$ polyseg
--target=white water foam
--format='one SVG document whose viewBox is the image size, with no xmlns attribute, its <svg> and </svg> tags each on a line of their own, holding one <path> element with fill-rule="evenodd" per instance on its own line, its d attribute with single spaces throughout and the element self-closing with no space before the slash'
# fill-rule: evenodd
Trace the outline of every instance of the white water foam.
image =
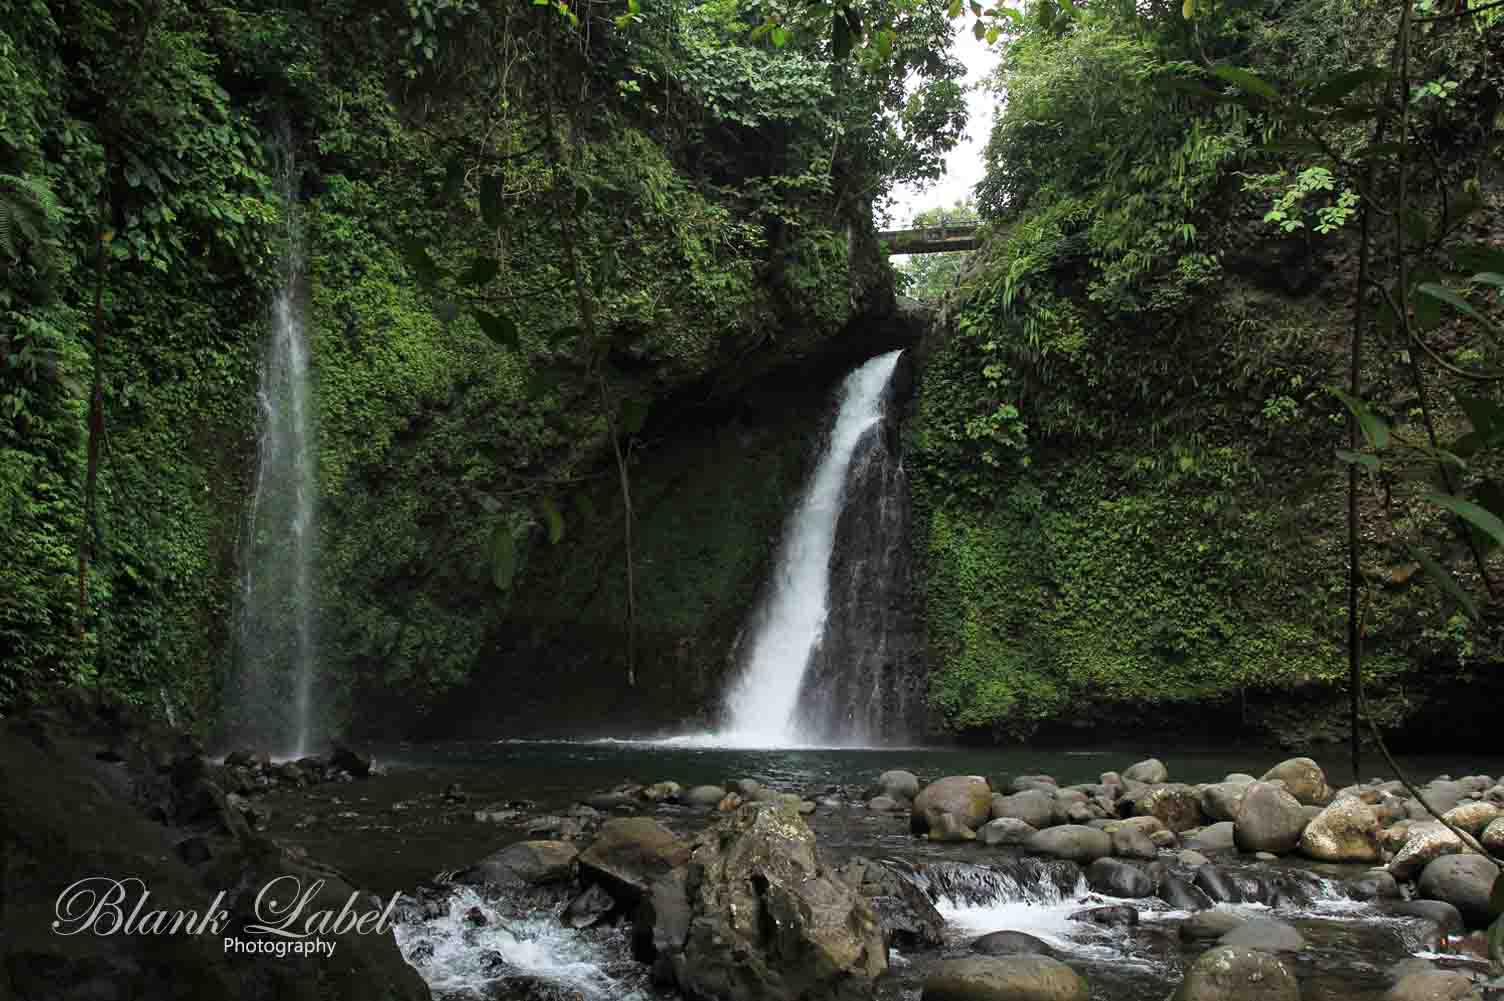
<svg viewBox="0 0 1504 1001">
<path fill-rule="evenodd" d="M 863 434 L 880 420 L 883 394 L 901 353 L 896 350 L 869 360 L 845 378 L 835 423 L 803 497 L 789 521 L 776 560 L 771 592 L 752 640 L 746 666 L 726 701 L 731 725 L 702 746 L 738 748 L 782 748 L 810 746 L 811 742 L 798 732 L 797 705 L 803 676 L 826 623 L 829 586 L 829 567 L 851 459 Z"/>
</svg>

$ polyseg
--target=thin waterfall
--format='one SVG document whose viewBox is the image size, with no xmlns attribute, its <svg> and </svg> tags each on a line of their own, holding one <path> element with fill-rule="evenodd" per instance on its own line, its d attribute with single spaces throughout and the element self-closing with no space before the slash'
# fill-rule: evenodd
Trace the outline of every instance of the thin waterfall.
<svg viewBox="0 0 1504 1001">
<path fill-rule="evenodd" d="M 310 389 L 310 351 L 302 313 L 303 242 L 296 211 L 295 173 L 290 155 L 285 158 L 283 178 L 287 224 L 282 281 L 271 307 L 270 329 L 260 369 L 258 394 L 258 447 L 256 477 L 240 550 L 241 584 L 237 617 L 237 682 L 231 727 L 237 740 L 258 748 L 304 756 L 315 742 L 314 680 L 317 670 L 315 587 L 317 555 L 317 460 L 313 405 Z"/>
<path fill-rule="evenodd" d="M 804 676 L 826 626 L 830 587 L 830 568 L 852 460 L 864 436 L 882 420 L 885 392 L 901 352 L 894 351 L 869 360 L 846 377 L 841 386 L 836 419 L 808 486 L 787 525 L 775 562 L 769 594 L 751 639 L 741 675 L 727 698 L 728 730 L 717 736 L 723 742 L 764 746 L 782 746 L 815 742 L 825 735 L 810 729 L 798 710 Z"/>
</svg>

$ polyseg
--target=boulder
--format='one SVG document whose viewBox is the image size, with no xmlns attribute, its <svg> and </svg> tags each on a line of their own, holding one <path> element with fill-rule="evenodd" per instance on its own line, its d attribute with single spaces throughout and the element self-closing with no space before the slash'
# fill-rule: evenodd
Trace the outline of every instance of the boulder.
<svg viewBox="0 0 1504 1001">
<path fill-rule="evenodd" d="M 1219 944 L 1225 946 L 1236 946 L 1268 952 L 1299 952 L 1305 949 L 1306 941 L 1297 929 L 1281 920 L 1259 917 L 1250 919 L 1225 933 L 1219 940 Z"/>
<path fill-rule="evenodd" d="M 1204 892 L 1182 878 L 1174 875 L 1167 875 L 1160 883 L 1156 895 L 1174 910 L 1196 911 L 1212 907 L 1212 902 Z"/>
<path fill-rule="evenodd" d="M 1199 795 L 1193 786 L 1175 783 L 1163 783 L 1149 786 L 1133 794 L 1130 801 L 1134 815 L 1157 817 L 1167 829 L 1176 833 L 1198 827 L 1203 823 Z"/>
<path fill-rule="evenodd" d="M 568 882 L 573 878 L 578 849 L 568 842 L 545 840 L 534 840 L 515 843 L 488 856 L 461 875 L 460 881 L 473 884 L 490 884 L 505 888 L 520 883 L 534 886 Z"/>
<path fill-rule="evenodd" d="M 1030 852 L 1073 861 L 1083 864 L 1111 855 L 1111 841 L 1106 833 L 1095 828 L 1079 825 L 1064 825 L 1039 832 L 1029 839 L 1025 846 Z"/>
<path fill-rule="evenodd" d="M 727 796 L 727 791 L 722 787 L 714 785 L 699 785 L 693 787 L 684 794 L 684 801 L 690 805 L 705 808 L 714 808 Z"/>
<path fill-rule="evenodd" d="M 615 902 L 611 895 L 598 885 L 591 885 L 572 899 L 560 916 L 560 922 L 567 927 L 578 929 L 592 926 L 611 913 L 615 908 Z"/>
<path fill-rule="evenodd" d="M 868 901 L 879 921 L 887 944 L 904 949 L 940 946 L 944 941 L 945 922 L 929 896 L 909 879 L 885 864 L 856 856 L 837 872 L 838 876 Z"/>
<path fill-rule="evenodd" d="M 1190 966 L 1172 1001 L 1300 1001 L 1300 989 L 1294 974 L 1280 959 L 1269 953 L 1241 946 L 1219 945 L 1198 957 Z"/>
<path fill-rule="evenodd" d="M 1012 955 L 943 960 L 933 966 L 925 979 L 921 1001 L 1089 1001 L 1087 982 L 1068 966 L 1050 957 L 1034 955 Z"/>
<path fill-rule="evenodd" d="M 976 833 L 955 815 L 949 812 L 943 812 L 933 818 L 926 837 L 932 842 L 952 843 L 976 840 Z"/>
<path fill-rule="evenodd" d="M 1122 778 L 1127 781 L 1144 783 L 1150 785 L 1159 784 L 1168 782 L 1169 775 L 1167 767 L 1159 759 L 1151 758 L 1134 764 L 1122 772 Z"/>
<path fill-rule="evenodd" d="M 1400 895 L 1399 886 L 1393 875 L 1384 869 L 1375 869 L 1348 880 L 1345 886 L 1348 896 L 1356 900 L 1365 901 L 1381 899 L 1397 899 Z"/>
<path fill-rule="evenodd" d="M 372 765 L 370 757 L 342 744 L 335 746 L 330 756 L 330 762 L 333 766 L 346 772 L 356 778 L 367 778 L 370 774 Z"/>
<path fill-rule="evenodd" d="M 1306 817 L 1297 798 L 1284 789 L 1264 782 L 1258 782 L 1249 786 L 1234 826 L 1234 842 L 1239 850 L 1245 852 L 1265 851 L 1277 854 L 1289 853 L 1296 847 L 1306 823 Z"/>
<path fill-rule="evenodd" d="M 1036 955 L 1051 957 L 1056 956 L 1056 950 L 1044 941 L 1024 932 L 1006 930 L 986 934 L 973 941 L 970 947 L 971 951 L 988 956 Z"/>
<path fill-rule="evenodd" d="M 1248 785 L 1258 781 L 1254 776 L 1244 773 L 1231 773 L 1224 777 L 1223 782 L 1228 783 Z"/>
<path fill-rule="evenodd" d="M 964 825 L 974 830 L 987 822 L 991 818 L 992 792 L 986 779 L 979 776 L 950 776 L 939 780 L 925 787 L 915 799 L 911 817 L 911 830 L 917 834 L 927 833 L 942 813 L 951 813 Z"/>
<path fill-rule="evenodd" d="M 1177 854 L 1176 859 L 1181 865 L 1193 868 L 1210 864 L 1210 859 L 1200 852 L 1193 849 L 1186 849 Z"/>
<path fill-rule="evenodd" d="M 1037 790 L 1028 790 L 1008 796 L 993 796 L 991 802 L 991 816 L 995 819 L 1013 819 L 1022 821 L 1037 829 L 1041 829 L 1051 826 L 1054 822 L 1054 800 L 1050 794 Z"/>
<path fill-rule="evenodd" d="M 1317 763 L 1308 757 L 1297 757 L 1279 763 L 1264 774 L 1261 781 L 1266 782 L 1277 780 L 1284 781 L 1286 790 L 1303 805 L 1324 805 L 1331 799 L 1332 793 L 1323 771 Z"/>
<path fill-rule="evenodd" d="M 1474 801 L 1457 805 L 1443 814 L 1444 820 L 1476 837 L 1481 834 L 1486 827 L 1501 816 L 1501 809 L 1494 804 L 1484 801 Z"/>
<path fill-rule="evenodd" d="M 653 803 L 675 801 L 682 795 L 682 788 L 679 783 L 671 781 L 663 781 L 648 786 L 642 790 L 641 794 L 643 799 Z"/>
<path fill-rule="evenodd" d="M 1249 783 L 1224 782 L 1201 786 L 1199 792 L 1201 812 L 1212 821 L 1234 821 Z"/>
<path fill-rule="evenodd" d="M 723 1001 L 789 1001 L 818 998 L 822 1001 L 855 1001 L 872 996 L 875 979 L 887 970 L 887 950 L 881 926 L 870 905 L 846 881 L 825 870 L 818 862 L 814 837 L 793 802 L 781 800 L 746 804 L 697 837 L 685 877 L 691 922 L 682 948 L 670 958 L 673 980 L 689 996 L 713 997 Z"/>
<path fill-rule="evenodd" d="M 1188 848 L 1205 853 L 1230 853 L 1236 851 L 1235 823 L 1225 821 L 1208 825 L 1198 830 L 1188 833 L 1185 843 Z"/>
<path fill-rule="evenodd" d="M 1118 825 L 1108 830 L 1111 846 L 1112 855 L 1116 857 L 1146 860 L 1151 860 L 1157 857 L 1158 849 L 1149 835 L 1139 828 Z"/>
<path fill-rule="evenodd" d="M 641 898 L 634 917 L 631 942 L 634 958 L 641 962 L 655 964 L 655 979 L 672 982 L 672 958 L 681 951 L 688 936 L 692 912 L 687 886 L 687 867 L 680 867 L 654 880 Z"/>
<path fill-rule="evenodd" d="M 1038 830 L 1022 820 L 1004 817 L 989 822 L 978 833 L 979 840 L 988 845 L 1005 845 L 1012 846 L 1025 844 Z"/>
<path fill-rule="evenodd" d="M 1422 823 L 1412 822 L 1407 828 L 1403 845 L 1388 864 L 1388 869 L 1397 879 L 1406 880 L 1414 878 L 1432 861 L 1443 856 L 1464 851 L 1464 845 L 1458 836 L 1438 822 Z"/>
<path fill-rule="evenodd" d="M 1380 860 L 1378 817 L 1373 807 L 1357 798 L 1346 798 L 1337 800 L 1322 810 L 1301 833 L 1298 847 L 1301 854 L 1318 861 L 1333 862 L 1374 862 Z"/>
<path fill-rule="evenodd" d="M 1399 979 L 1385 995 L 1385 1001 L 1479 1001 L 1482 996 L 1477 990 L 1471 978 L 1461 971 L 1431 969 L 1408 973 Z"/>
<path fill-rule="evenodd" d="M 1461 934 L 1465 931 L 1465 926 L 1461 913 L 1452 904 L 1437 900 L 1410 900 L 1395 903 L 1389 909 L 1389 913 L 1400 916 L 1414 917 L 1429 921 L 1436 925 L 1440 935 L 1445 936 Z"/>
<path fill-rule="evenodd" d="M 1153 880 L 1139 868 L 1117 859 L 1104 857 L 1093 861 L 1085 870 L 1086 879 L 1092 890 L 1109 896 L 1131 899 L 1150 897 L 1154 891 Z"/>
<path fill-rule="evenodd" d="M 1497 857 L 1504 857 L 1504 816 L 1490 823 L 1484 830 L 1480 838 L 1481 845 L 1489 852 Z"/>
<path fill-rule="evenodd" d="M 911 772 L 903 770 L 890 770 L 882 773 L 878 778 L 877 782 L 882 794 L 900 801 L 913 801 L 920 793 L 920 784 L 918 778 Z"/>
<path fill-rule="evenodd" d="M 1196 869 L 1193 880 L 1194 885 L 1201 890 L 1215 903 L 1243 903 L 1243 895 L 1234 881 L 1213 865 L 1204 865 Z"/>
<path fill-rule="evenodd" d="M 1219 939 L 1224 935 L 1249 920 L 1228 910 L 1216 909 L 1209 909 L 1195 913 L 1180 923 L 1178 931 L 1181 938 L 1190 941 Z"/>
<path fill-rule="evenodd" d="M 1046 775 L 1025 775 L 1014 778 L 1007 788 L 1014 793 L 1032 790 L 1042 791 L 1052 795 L 1058 790 L 1058 782 L 1054 777 Z"/>
<path fill-rule="evenodd" d="M 1090 908 L 1074 912 L 1068 916 L 1068 920 L 1099 925 L 1106 927 L 1135 927 L 1139 921 L 1138 911 L 1130 905 L 1109 905 Z"/>
<path fill-rule="evenodd" d="M 869 800 L 866 805 L 869 810 L 880 813 L 898 812 L 906 808 L 904 803 L 887 795 L 879 795 Z"/>
<path fill-rule="evenodd" d="M 1420 789 L 1426 803 L 1434 810 L 1443 815 L 1458 805 L 1467 793 L 1467 789 L 1460 783 L 1438 778 Z M 1419 801 L 1408 799 L 1407 804 L 1412 819 L 1430 819 L 1431 815 Z"/>
<path fill-rule="evenodd" d="M 586 882 L 599 882 L 624 907 L 635 907 L 653 881 L 689 860 L 690 848 L 665 827 L 650 818 L 642 817 L 612 818 L 603 823 L 594 840 L 578 858 L 581 877 Z"/>
<path fill-rule="evenodd" d="M 1418 896 L 1423 899 L 1444 901 L 1456 907 L 1469 927 L 1485 927 L 1490 921 L 1492 916 L 1489 905 L 1491 892 L 1500 872 L 1496 864 L 1483 856 L 1469 853 L 1446 855 L 1427 863 L 1418 880 Z"/>
</svg>

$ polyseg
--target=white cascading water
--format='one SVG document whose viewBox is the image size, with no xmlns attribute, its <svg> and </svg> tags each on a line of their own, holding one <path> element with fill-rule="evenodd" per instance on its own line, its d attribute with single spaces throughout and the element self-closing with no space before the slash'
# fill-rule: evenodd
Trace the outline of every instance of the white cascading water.
<svg viewBox="0 0 1504 1001">
<path fill-rule="evenodd" d="M 316 444 L 310 387 L 310 352 L 298 293 L 302 275 L 302 241 L 296 218 L 291 158 L 284 177 L 288 224 L 283 281 L 272 305 L 271 328 L 260 371 L 257 472 L 241 552 L 242 583 L 238 627 L 239 683 L 237 737 L 257 748 L 302 756 L 310 752 L 314 738 L 313 688 L 316 669 L 315 593 L 317 478 Z"/>
<path fill-rule="evenodd" d="M 789 521 L 776 559 L 771 591 L 739 679 L 727 698 L 730 725 L 714 739 L 720 745 L 772 747 L 793 746 L 812 742 L 798 731 L 797 706 L 802 679 L 826 623 L 829 589 L 829 568 L 849 467 L 861 436 L 881 419 L 883 395 L 901 352 L 894 351 L 873 358 L 849 374 L 842 383 L 839 409 L 825 448 L 803 496 Z"/>
</svg>

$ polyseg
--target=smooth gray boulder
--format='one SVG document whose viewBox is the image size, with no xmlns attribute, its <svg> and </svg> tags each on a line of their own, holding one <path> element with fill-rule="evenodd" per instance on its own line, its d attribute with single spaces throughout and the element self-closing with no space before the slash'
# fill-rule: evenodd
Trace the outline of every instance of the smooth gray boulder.
<svg viewBox="0 0 1504 1001">
<path fill-rule="evenodd" d="M 1287 854 L 1295 848 L 1306 825 L 1306 815 L 1299 800 L 1285 789 L 1260 781 L 1249 786 L 1234 825 L 1234 842 L 1239 850 L 1248 853 L 1263 851 L 1279 854 Z"/>
<path fill-rule="evenodd" d="M 882 773 L 878 778 L 878 786 L 884 794 L 896 800 L 912 801 L 918 796 L 921 787 L 917 776 L 907 770 L 889 770 Z"/>
<path fill-rule="evenodd" d="M 1484 829 L 1480 838 L 1480 845 L 1497 857 L 1504 857 L 1504 816 L 1493 821 Z"/>
<path fill-rule="evenodd" d="M 1348 896 L 1356 900 L 1365 901 L 1381 899 L 1397 899 L 1400 895 L 1399 885 L 1393 875 L 1384 869 L 1376 869 L 1364 873 L 1347 881 L 1345 887 Z"/>
<path fill-rule="evenodd" d="M 930 827 L 926 836 L 929 841 L 943 843 L 955 843 L 975 840 L 977 836 L 974 830 L 954 814 L 948 812 L 944 812 L 932 818 Z"/>
<path fill-rule="evenodd" d="M 1481 834 L 1488 825 L 1498 819 L 1504 811 L 1494 804 L 1484 801 L 1473 801 L 1459 804 L 1443 814 L 1443 820 L 1476 837 Z"/>
<path fill-rule="evenodd" d="M 940 814 L 952 813 L 960 823 L 973 830 L 980 827 L 991 819 L 992 799 L 993 793 L 985 778 L 978 776 L 948 776 L 928 785 L 916 796 L 911 816 L 911 830 L 917 834 L 927 833 L 937 822 Z"/>
<path fill-rule="evenodd" d="M 1203 891 L 1181 877 L 1170 874 L 1162 879 L 1157 890 L 1157 896 L 1176 910 L 1198 911 L 1212 906 L 1212 902 Z"/>
<path fill-rule="evenodd" d="M 1220 945 L 1200 955 L 1186 972 L 1186 976 L 1173 996 L 1173 1001 L 1300 1001 L 1300 989 L 1294 974 L 1279 958 L 1267 952 L 1240 946 Z"/>
<path fill-rule="evenodd" d="M 690 805 L 705 808 L 715 808 L 728 793 L 723 787 L 714 785 L 699 785 L 691 788 L 683 797 L 684 801 Z"/>
<path fill-rule="evenodd" d="M 989 822 L 977 832 L 978 839 L 988 846 L 1011 846 L 1024 845 L 1038 830 L 1022 820 L 1008 817 L 1003 817 Z"/>
<path fill-rule="evenodd" d="M 933 965 L 925 980 L 921 1001 L 1089 1001 L 1087 982 L 1068 966 L 1050 957 L 1033 955 L 977 957 L 943 960 Z"/>
<path fill-rule="evenodd" d="M 1151 758 L 1134 764 L 1122 772 L 1122 778 L 1127 781 L 1140 782 L 1151 785 L 1168 782 L 1169 776 L 1168 769 L 1159 759 Z"/>
<path fill-rule="evenodd" d="M 1234 821 L 1249 783 L 1223 782 L 1200 786 L 1199 794 L 1201 810 L 1206 817 L 1213 821 Z"/>
<path fill-rule="evenodd" d="M 1237 851 L 1235 836 L 1235 823 L 1224 821 L 1211 824 L 1186 834 L 1185 846 L 1193 850 L 1211 854 L 1230 853 Z"/>
<path fill-rule="evenodd" d="M 1043 940 L 1023 932 L 1007 930 L 989 933 L 973 941 L 970 946 L 971 951 L 987 956 L 1039 955 L 1051 957 L 1056 956 L 1056 950 Z"/>
<path fill-rule="evenodd" d="M 1119 859 L 1103 857 L 1094 861 L 1085 869 L 1085 876 L 1089 886 L 1096 892 L 1119 898 L 1133 899 L 1151 896 L 1155 890 L 1153 880 L 1141 869 Z"/>
<path fill-rule="evenodd" d="M 1194 885 L 1203 891 L 1215 903 L 1243 903 L 1243 895 L 1235 882 L 1213 865 L 1206 865 L 1198 868 L 1195 872 L 1193 880 Z"/>
<path fill-rule="evenodd" d="M 1261 781 L 1266 782 L 1277 780 L 1284 781 L 1286 790 L 1302 804 L 1323 806 L 1331 800 L 1332 793 L 1323 770 L 1315 761 L 1307 757 L 1296 757 L 1279 763 L 1264 774 Z"/>
<path fill-rule="evenodd" d="M 1257 917 L 1249 920 L 1224 934 L 1219 940 L 1219 944 L 1226 946 L 1238 946 L 1268 952 L 1300 952 L 1306 948 L 1306 941 L 1298 930 L 1285 922 L 1268 918 Z"/>
<path fill-rule="evenodd" d="M 996 819 L 1013 819 L 1023 821 L 1038 830 L 1052 826 L 1054 822 L 1055 803 L 1053 797 L 1048 793 L 1038 790 L 1026 790 L 1009 796 L 994 795 L 991 800 L 991 818 Z"/>
<path fill-rule="evenodd" d="M 1111 845 L 1112 855 L 1121 858 L 1151 860 L 1157 857 L 1158 849 L 1149 835 L 1140 828 L 1117 825 L 1108 829 Z"/>
<path fill-rule="evenodd" d="M 501 887 L 514 885 L 518 882 L 535 886 L 569 881 L 574 876 L 575 862 L 580 850 L 568 842 L 540 840 L 517 842 L 491 854 L 461 875 L 460 881 L 467 883 L 488 883 Z"/>
<path fill-rule="evenodd" d="M 1160 783 L 1137 791 L 1131 796 L 1132 812 L 1140 816 L 1153 816 L 1159 819 L 1168 830 L 1177 833 L 1199 827 L 1203 822 L 1200 796 L 1195 787 L 1177 783 Z"/>
<path fill-rule="evenodd" d="M 1461 971 L 1432 969 L 1408 973 L 1399 979 L 1385 995 L 1385 1001 L 1481 1001 L 1482 997 L 1471 978 Z"/>
<path fill-rule="evenodd" d="M 1418 883 L 1418 896 L 1423 899 L 1444 901 L 1456 907 L 1469 927 L 1480 928 L 1489 924 L 1492 917 L 1489 904 L 1491 892 L 1500 872 L 1499 867 L 1489 859 L 1477 854 L 1453 854 L 1437 858 L 1427 864 L 1421 874 Z"/>
<path fill-rule="evenodd" d="M 1443 856 L 1464 851 L 1464 844 L 1457 835 L 1438 822 L 1411 822 L 1405 830 L 1403 845 L 1388 864 L 1387 868 L 1397 879 L 1406 880 L 1416 877 L 1430 862 Z"/>
<path fill-rule="evenodd" d="M 592 844 L 577 857 L 582 881 L 599 883 L 624 907 L 635 907 L 654 880 L 689 861 L 690 848 L 665 827 L 646 816 L 608 819 L 601 827 Z"/>
<path fill-rule="evenodd" d="M 1442 936 L 1460 934 L 1465 931 L 1465 924 L 1462 916 L 1456 907 L 1449 903 L 1437 900 L 1410 900 L 1393 903 L 1388 912 L 1395 915 L 1419 918 L 1432 922 Z"/>
<path fill-rule="evenodd" d="M 1205 940 L 1218 939 L 1235 928 L 1245 923 L 1248 919 L 1231 911 L 1213 908 L 1194 913 L 1180 923 L 1178 931 L 1181 938 L 1187 940 Z"/>
<path fill-rule="evenodd" d="M 1301 854 L 1315 860 L 1329 862 L 1375 862 L 1380 860 L 1378 815 L 1372 806 L 1355 797 L 1339 799 L 1322 809 L 1310 822 L 1301 833 L 1298 845 Z"/>
<path fill-rule="evenodd" d="M 1028 840 L 1025 846 L 1030 852 L 1087 864 L 1111 854 L 1111 841 L 1106 833 L 1098 829 L 1080 825 L 1064 825 L 1040 831 Z"/>
</svg>

